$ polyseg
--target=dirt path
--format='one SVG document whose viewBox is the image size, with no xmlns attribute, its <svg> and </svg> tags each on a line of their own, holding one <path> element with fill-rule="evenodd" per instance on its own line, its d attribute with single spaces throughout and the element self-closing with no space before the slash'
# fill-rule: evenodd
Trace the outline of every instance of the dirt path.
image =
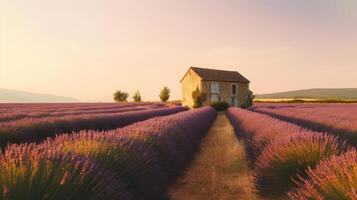
<svg viewBox="0 0 357 200">
<path fill-rule="evenodd" d="M 236 137 L 233 129 L 224 113 L 220 113 L 209 131 L 208 135 L 204 139 L 201 148 L 191 166 L 187 171 L 185 175 L 178 180 L 176 184 L 171 187 L 170 193 L 173 200 L 229 200 L 233 199 L 252 200 L 258 199 L 254 194 L 252 182 L 252 177 L 246 162 L 243 142 L 239 142 Z"/>
</svg>

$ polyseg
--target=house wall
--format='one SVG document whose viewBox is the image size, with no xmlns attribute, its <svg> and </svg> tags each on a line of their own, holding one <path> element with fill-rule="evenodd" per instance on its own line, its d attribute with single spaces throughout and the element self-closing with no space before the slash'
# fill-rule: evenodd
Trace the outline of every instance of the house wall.
<svg viewBox="0 0 357 200">
<path fill-rule="evenodd" d="M 250 83 L 238 83 L 238 92 L 237 99 L 238 97 L 239 106 L 241 106 L 247 103 L 249 95 L 250 95 L 249 84 Z"/>
<path fill-rule="evenodd" d="M 202 90 L 201 83 L 201 79 L 191 68 L 186 74 L 182 81 L 181 80 L 182 96 L 182 105 L 185 106 L 192 108 L 194 104 L 192 96 L 192 93 L 198 86 L 201 92 Z"/>
<path fill-rule="evenodd" d="M 232 93 L 231 85 L 233 84 L 237 84 L 237 95 L 236 95 L 238 102 L 238 106 L 241 106 L 247 102 L 249 93 L 249 83 L 226 82 L 219 82 L 220 88 L 220 93 L 218 94 L 222 102 L 223 101 L 228 102 L 230 105 L 231 101 Z M 211 102 L 211 95 L 212 95 L 209 90 L 209 84 L 212 82 L 216 82 L 214 81 L 202 81 L 202 90 L 200 90 L 206 94 L 206 98 L 205 105 L 209 105 Z"/>
</svg>

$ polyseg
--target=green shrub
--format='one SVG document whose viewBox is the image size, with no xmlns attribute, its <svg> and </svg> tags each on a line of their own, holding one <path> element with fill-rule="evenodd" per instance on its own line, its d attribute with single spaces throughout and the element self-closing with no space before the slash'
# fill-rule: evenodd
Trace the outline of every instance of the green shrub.
<svg viewBox="0 0 357 200">
<path fill-rule="evenodd" d="M 198 86 L 195 91 L 192 92 L 192 95 L 194 103 L 193 107 L 196 108 L 202 107 L 203 104 L 206 99 L 206 97 L 205 93 L 203 93 L 199 90 Z"/>
<path fill-rule="evenodd" d="M 230 106 L 227 102 L 222 101 L 219 101 L 211 103 L 211 106 L 217 110 L 218 111 L 223 111 L 227 110 Z"/>
<path fill-rule="evenodd" d="M 161 101 L 163 102 L 167 102 L 168 98 L 169 100 L 170 94 L 170 90 L 169 88 L 165 86 L 161 91 L 159 96 Z"/>
<path fill-rule="evenodd" d="M 255 95 L 252 93 L 251 92 L 248 96 L 247 100 L 245 100 L 247 101 L 243 103 L 240 107 L 245 109 L 246 108 L 252 107 L 253 106 L 253 102 L 256 96 L 257 95 Z"/>
</svg>

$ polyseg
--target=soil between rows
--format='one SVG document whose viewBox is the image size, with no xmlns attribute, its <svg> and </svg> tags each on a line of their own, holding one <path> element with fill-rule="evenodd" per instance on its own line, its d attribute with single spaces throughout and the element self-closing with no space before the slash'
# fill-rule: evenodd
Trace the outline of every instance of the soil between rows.
<svg viewBox="0 0 357 200">
<path fill-rule="evenodd" d="M 170 193 L 172 200 L 229 200 L 233 199 L 252 200 L 260 199 L 255 194 L 252 179 L 252 173 L 247 164 L 243 142 L 237 140 L 234 130 L 226 116 L 225 113 L 219 113 L 215 122 L 214 122 L 205 138 L 203 139 L 200 151 L 197 154 L 191 165 L 186 172 L 170 189 Z"/>
</svg>

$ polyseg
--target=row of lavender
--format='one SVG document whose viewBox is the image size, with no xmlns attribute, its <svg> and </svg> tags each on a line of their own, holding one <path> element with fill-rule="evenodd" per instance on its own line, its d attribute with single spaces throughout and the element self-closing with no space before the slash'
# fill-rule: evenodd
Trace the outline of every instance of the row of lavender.
<svg viewBox="0 0 357 200">
<path fill-rule="evenodd" d="M 311 199 L 330 199 L 335 200 L 352 199 L 356 199 L 357 173 L 357 155 L 355 149 L 350 147 L 343 141 L 333 136 L 323 133 L 310 131 L 294 124 L 282 121 L 263 114 L 237 108 L 230 108 L 227 113 L 228 117 L 236 130 L 237 136 L 242 138 L 245 142 L 248 154 L 252 165 L 255 169 L 255 185 L 257 190 L 262 196 L 273 197 L 283 195 L 287 195 L 292 199 L 300 200 Z"/>
<path fill-rule="evenodd" d="M 252 108 L 254 111 L 270 115 L 279 119 L 291 122 L 308 128 L 315 131 L 326 132 L 332 133 L 337 136 L 345 138 L 349 143 L 353 145 L 357 145 L 357 104 L 257 104 Z"/>
<path fill-rule="evenodd" d="M 41 103 L 37 104 L 32 103 L 30 104 L 0 104 L 0 111 L 2 114 L 6 113 L 27 112 L 47 112 L 68 111 L 90 110 L 91 110 L 107 108 L 114 108 L 123 107 L 134 106 L 134 104 L 130 103 L 117 104 L 111 103 L 57 103 L 49 104 L 45 103 Z"/>
<path fill-rule="evenodd" d="M 70 104 L 66 105 L 58 104 L 50 105 L 44 104 L 46 105 L 29 104 L 24 107 L 17 105 L 12 106 L 5 108 L 0 108 L 0 123 L 28 118 L 58 117 L 64 116 L 75 115 L 86 115 L 90 114 L 111 113 L 115 113 L 127 111 L 131 111 L 149 109 L 161 108 L 166 107 L 166 105 L 157 103 L 156 104 L 146 103 L 132 103 L 110 104 L 104 103 L 102 104 L 83 104 L 75 105 Z"/>
<path fill-rule="evenodd" d="M 0 147 L 4 148 L 7 143 L 37 142 L 62 133 L 83 130 L 107 130 L 122 127 L 135 122 L 148 119 L 152 117 L 172 114 L 186 110 L 186 108 L 178 106 L 171 107 L 166 107 L 153 109 L 137 110 L 126 110 L 116 113 L 105 113 L 108 111 L 103 109 L 102 113 L 77 115 L 69 115 L 58 117 L 30 118 L 23 118 L 25 119 L 0 123 Z"/>
<path fill-rule="evenodd" d="M 27 111 L 30 110 L 45 110 L 49 111 L 62 110 L 76 110 L 95 109 L 99 109 L 107 107 L 117 107 L 124 106 L 122 107 L 141 105 L 147 105 L 156 104 L 158 103 L 150 102 L 133 102 L 127 103 L 122 103 L 70 103 L 8 103 L 0 104 L 0 111 L 3 112 L 12 112 L 15 110 Z"/>
<path fill-rule="evenodd" d="M 191 159 L 198 148 L 201 140 L 216 117 L 216 111 L 209 107 L 180 113 L 164 117 L 154 118 L 119 129 L 105 132 L 83 131 L 77 134 L 68 134 L 59 136 L 53 139 L 49 139 L 40 144 L 33 144 L 9 145 L 0 159 L 0 199 L 118 199 L 122 200 L 147 199 L 169 199 L 167 192 L 167 187 L 170 182 L 181 173 Z"/>
</svg>

